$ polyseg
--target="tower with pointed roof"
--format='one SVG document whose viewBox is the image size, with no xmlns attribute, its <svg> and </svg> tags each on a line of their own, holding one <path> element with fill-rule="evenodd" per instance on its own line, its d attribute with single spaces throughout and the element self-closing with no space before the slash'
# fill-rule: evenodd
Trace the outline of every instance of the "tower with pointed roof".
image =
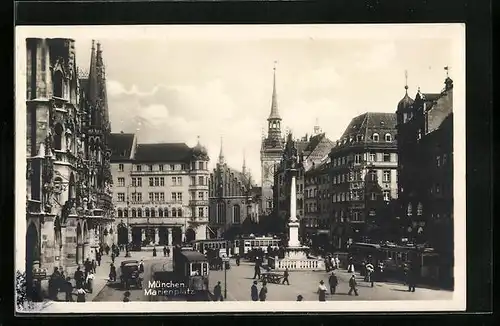
<svg viewBox="0 0 500 326">
<path fill-rule="evenodd" d="M 271 103 L 271 109 L 270 114 L 267 120 L 268 129 L 267 134 L 262 140 L 260 157 L 261 161 L 261 182 L 262 188 L 261 211 L 265 214 L 271 214 L 273 207 L 273 194 L 274 172 L 275 165 L 280 162 L 284 146 L 284 140 L 281 131 L 281 119 L 278 108 L 276 84 L 276 65 L 273 69 L 273 85 Z"/>
</svg>

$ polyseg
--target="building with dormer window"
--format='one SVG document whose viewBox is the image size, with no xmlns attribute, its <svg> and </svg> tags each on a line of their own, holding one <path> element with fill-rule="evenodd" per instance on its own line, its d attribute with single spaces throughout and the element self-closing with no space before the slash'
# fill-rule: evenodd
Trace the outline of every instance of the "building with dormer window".
<svg viewBox="0 0 500 326">
<path fill-rule="evenodd" d="M 111 165 L 114 184 L 114 192 L 113 201 L 115 206 L 116 226 L 117 232 L 115 238 L 116 244 L 123 244 L 132 243 L 133 247 L 166 245 L 170 246 L 194 240 L 202 240 L 207 238 L 208 211 L 209 201 L 208 195 L 209 175 L 208 165 L 209 159 L 206 148 L 199 143 L 192 148 L 183 143 L 152 143 L 142 144 L 137 142 L 136 134 L 115 133 L 110 136 L 110 146 L 112 150 Z"/>
<path fill-rule="evenodd" d="M 352 119 L 345 131 L 330 152 L 330 189 L 332 205 L 331 216 L 331 227 L 333 246 L 337 248 L 344 248 L 352 241 L 372 241 L 381 240 L 386 236 L 380 228 L 385 222 L 389 222 L 392 201 L 397 198 L 397 175 L 398 158 L 396 138 L 396 113 L 382 113 L 368 112 Z"/>
<path fill-rule="evenodd" d="M 405 96 L 398 105 L 397 110 L 398 150 L 399 160 L 398 164 L 399 174 L 398 194 L 399 200 L 399 214 L 405 226 L 403 236 L 409 241 L 428 245 L 434 248 L 440 255 L 440 276 L 443 282 L 452 284 L 454 247 L 453 242 L 453 106 L 453 81 L 447 76 L 442 92 L 436 93 L 422 93 L 419 88 L 414 100 L 407 95 L 407 85 Z"/>
</svg>

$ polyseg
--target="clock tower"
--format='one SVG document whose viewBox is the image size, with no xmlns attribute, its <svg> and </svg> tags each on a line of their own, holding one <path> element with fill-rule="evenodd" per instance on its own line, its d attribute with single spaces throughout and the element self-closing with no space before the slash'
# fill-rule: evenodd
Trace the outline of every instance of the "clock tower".
<svg viewBox="0 0 500 326">
<path fill-rule="evenodd" d="M 273 195 L 274 175 L 275 165 L 280 162 L 282 156 L 284 143 L 281 133 L 281 118 L 278 111 L 276 88 L 276 67 L 273 68 L 273 86 L 271 106 L 271 111 L 267 120 L 268 124 L 268 128 L 267 137 L 263 137 L 260 156 L 261 160 L 261 172 L 262 194 L 261 211 L 266 215 L 271 213 L 273 208 Z"/>
</svg>

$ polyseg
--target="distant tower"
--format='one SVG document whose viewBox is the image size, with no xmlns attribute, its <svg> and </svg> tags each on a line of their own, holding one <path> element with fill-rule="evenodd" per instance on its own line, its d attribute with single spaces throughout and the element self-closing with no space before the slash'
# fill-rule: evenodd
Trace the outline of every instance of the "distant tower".
<svg viewBox="0 0 500 326">
<path fill-rule="evenodd" d="M 278 109 L 276 85 L 276 61 L 273 70 L 273 86 L 271 104 L 271 111 L 267 120 L 268 128 L 267 137 L 263 138 L 261 148 L 261 178 L 262 192 L 261 211 L 265 214 L 271 214 L 273 207 L 273 196 L 274 170 L 275 164 L 279 162 L 281 158 L 283 149 L 283 140 L 281 132 L 281 118 Z"/>
<path fill-rule="evenodd" d="M 317 117 L 316 120 L 314 128 L 314 135 L 317 135 L 321 133 L 321 129 L 319 125 L 319 120 Z"/>
<path fill-rule="evenodd" d="M 245 151 L 243 151 L 243 160 L 242 171 L 243 175 L 246 175 L 246 162 Z"/>
<path fill-rule="evenodd" d="M 222 165 L 223 164 L 225 163 L 225 158 L 223 152 L 223 141 L 221 136 L 221 140 L 220 151 L 218 159 L 218 163 Z"/>
</svg>

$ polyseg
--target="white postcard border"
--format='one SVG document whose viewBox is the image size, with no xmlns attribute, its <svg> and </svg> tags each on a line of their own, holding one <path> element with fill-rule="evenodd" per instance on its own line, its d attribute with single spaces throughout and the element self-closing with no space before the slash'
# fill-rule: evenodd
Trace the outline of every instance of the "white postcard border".
<svg viewBox="0 0 500 326">
<path fill-rule="evenodd" d="M 300 302 L 291 301 L 245 302 L 212 302 L 208 303 L 176 302 L 128 302 L 98 302 L 76 303 L 52 302 L 42 310 L 33 310 L 32 313 L 61 313 L 65 314 L 86 313 L 146 313 L 247 312 L 390 312 L 413 311 L 462 311 L 466 309 L 466 199 L 465 93 L 465 24 L 427 24 L 323 25 L 232 25 L 215 25 L 122 26 L 16 26 L 15 61 L 16 72 L 15 77 L 16 103 L 15 112 L 16 138 L 15 167 L 16 214 L 15 225 L 15 270 L 25 270 L 26 198 L 26 149 L 26 59 L 25 38 L 30 37 L 48 38 L 52 37 L 69 38 L 82 35 L 86 38 L 155 38 L 174 38 L 197 41 L 210 39 L 279 38 L 332 38 L 355 39 L 384 37 L 383 28 L 389 28 L 398 35 L 407 35 L 411 31 L 414 36 L 417 28 L 419 38 L 453 38 L 454 52 L 458 55 L 453 66 L 454 92 L 453 102 L 454 120 L 454 193 L 455 287 L 451 300 L 434 301 L 424 300 L 378 301 L 354 301 Z"/>
</svg>

